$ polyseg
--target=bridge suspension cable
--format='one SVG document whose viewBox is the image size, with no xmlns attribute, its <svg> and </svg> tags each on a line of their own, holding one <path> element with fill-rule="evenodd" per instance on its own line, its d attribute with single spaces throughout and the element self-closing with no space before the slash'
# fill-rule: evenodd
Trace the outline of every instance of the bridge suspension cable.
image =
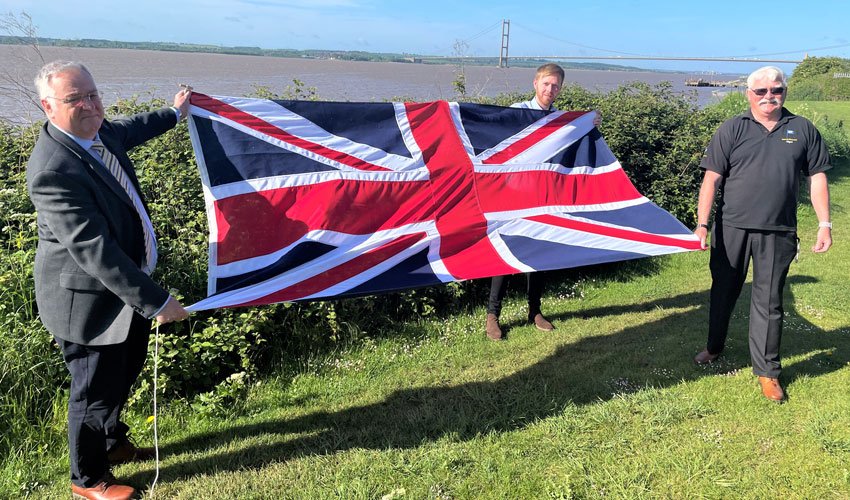
<svg viewBox="0 0 850 500">
<path fill-rule="evenodd" d="M 587 45 L 556 37 L 515 22 L 514 25 L 542 37 L 578 47 L 614 54 L 617 57 L 603 56 L 513 56 L 514 58 L 533 59 L 616 59 L 643 60 L 681 60 L 704 61 L 745 62 L 753 62 L 751 61 L 778 63 L 801 63 L 797 60 L 771 59 L 755 59 L 761 57 L 794 54 L 806 54 L 816 51 L 847 47 L 850 43 L 846 43 L 815 48 L 756 54 L 724 56 L 720 57 L 667 57 L 633 53 L 597 47 Z"/>
</svg>

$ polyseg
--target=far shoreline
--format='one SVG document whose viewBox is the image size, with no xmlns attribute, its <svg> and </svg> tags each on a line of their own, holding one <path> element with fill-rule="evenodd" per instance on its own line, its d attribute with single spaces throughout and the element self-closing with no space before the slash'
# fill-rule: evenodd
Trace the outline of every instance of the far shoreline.
<svg viewBox="0 0 850 500">
<path fill-rule="evenodd" d="M 458 64 L 429 64 L 280 57 L 116 48 L 64 47 L 44 46 L 39 49 L 44 60 L 68 59 L 83 62 L 93 73 L 107 105 L 137 95 L 144 99 L 149 96 L 171 100 L 180 82 L 192 85 L 197 91 L 212 95 L 242 96 L 254 93 L 258 87 L 267 88 L 278 95 L 295 86 L 294 79 L 302 83 L 304 92 L 314 87 L 318 98 L 323 100 L 363 102 L 457 100 L 453 83 L 460 69 Z M 712 101 L 712 90 L 718 89 L 686 87 L 684 81 L 699 74 L 678 72 L 601 70 L 567 68 L 565 81 L 592 90 L 608 91 L 628 82 L 640 81 L 653 85 L 670 80 L 675 92 L 694 93 L 700 107 Z M 490 66 L 463 65 L 468 97 L 493 96 L 502 93 L 530 93 L 535 67 L 518 67 L 498 68 Z M 32 48 L 20 45 L 0 45 L 0 65 L 27 87 L 40 67 L 40 58 L 25 57 Z M 0 96 L 0 117 L 42 117 L 41 110 L 32 103 L 25 103 L 7 96 Z M 731 80 L 741 75 L 717 74 L 723 78 Z"/>
</svg>

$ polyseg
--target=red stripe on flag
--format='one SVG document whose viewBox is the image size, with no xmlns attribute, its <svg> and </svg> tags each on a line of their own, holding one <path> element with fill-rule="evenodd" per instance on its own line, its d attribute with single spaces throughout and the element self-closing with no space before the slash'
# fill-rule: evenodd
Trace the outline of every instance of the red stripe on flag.
<svg viewBox="0 0 850 500">
<path fill-rule="evenodd" d="M 501 211 L 518 210 L 548 206 L 562 206 L 591 205 L 639 199 L 643 196 L 636 190 L 621 168 L 613 171 L 599 174 L 570 174 L 543 170 L 500 173 L 485 173 L 479 172 L 475 174 L 482 210 L 486 213 Z"/>
<path fill-rule="evenodd" d="M 474 277 L 513 274 L 520 271 L 506 264 L 487 237 L 487 224 L 478 201 L 473 165 L 461 142 L 453 123 L 447 102 L 440 101 L 429 103 L 409 103 L 405 105 L 413 136 L 423 154 L 423 158 L 429 170 L 431 195 L 436 215 L 436 226 L 441 236 L 440 245 L 440 256 L 449 273 L 456 278 L 465 279 Z"/>
<path fill-rule="evenodd" d="M 525 218 L 528 220 L 570 229 L 586 233 L 595 234 L 626 240 L 639 242 L 662 246 L 676 247 L 688 250 L 701 250 L 700 241 L 688 240 L 684 240 L 652 234 L 605 226 L 548 215 L 542 215 Z"/>
<path fill-rule="evenodd" d="M 589 112 L 583 111 L 566 112 L 562 115 L 539 128 L 527 136 L 517 141 L 503 150 L 497 153 L 483 161 L 484 164 L 502 164 L 512 159 L 527 150 L 572 121 Z"/>
<path fill-rule="evenodd" d="M 383 262 L 408 248 L 412 245 L 426 237 L 426 233 L 416 233 L 398 238 L 382 246 L 365 253 L 340 265 L 302 281 L 295 285 L 280 290 L 252 301 L 226 307 L 233 307 L 259 305 L 296 300 L 315 294 L 357 275 Z"/>
<path fill-rule="evenodd" d="M 357 180 L 335 180 L 310 185 L 276 189 L 233 196 L 217 200 L 214 205 L 218 230 L 217 263 L 221 265 L 244 259 L 270 254 L 287 246 L 301 238 L 309 231 L 323 229 L 353 234 L 363 235 L 412 223 L 432 220 L 434 216 L 427 181 L 389 182 L 385 181 L 377 182 Z"/>
<path fill-rule="evenodd" d="M 391 169 L 372 164 L 343 152 L 337 151 L 298 137 L 288 133 L 273 125 L 259 118 L 230 105 L 206 95 L 193 92 L 190 99 L 192 105 L 199 107 L 259 132 L 287 143 L 304 149 L 326 158 L 360 170 L 369 171 L 391 171 Z"/>
</svg>

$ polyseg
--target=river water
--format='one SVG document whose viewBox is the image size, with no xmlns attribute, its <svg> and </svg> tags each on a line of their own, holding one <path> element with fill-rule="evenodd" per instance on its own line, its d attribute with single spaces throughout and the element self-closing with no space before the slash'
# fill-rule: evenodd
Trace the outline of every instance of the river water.
<svg viewBox="0 0 850 500">
<path fill-rule="evenodd" d="M 320 98 L 330 100 L 353 101 L 409 100 L 424 101 L 454 99 L 452 83 L 458 72 L 458 65 L 435 65 L 307 59 L 115 49 L 43 47 L 39 50 L 45 61 L 64 59 L 81 61 L 90 69 L 107 105 L 136 94 L 149 94 L 171 100 L 180 83 L 190 84 L 197 91 L 209 94 L 239 96 L 249 94 L 258 86 L 266 86 L 279 94 L 297 78 L 309 87 L 315 87 Z M 715 91 L 724 92 L 728 89 L 685 87 L 685 80 L 699 75 L 685 73 L 579 70 L 567 70 L 565 79 L 589 89 L 609 90 L 629 81 L 639 81 L 654 84 L 669 80 L 676 91 L 693 93 L 701 106 L 713 101 Z M 501 92 L 530 91 L 534 73 L 533 68 L 501 68 L 466 65 L 467 94 L 493 96 Z M 11 78 L 31 89 L 33 77 L 42 64 L 32 47 L 0 45 L 0 80 Z M 34 103 L 28 102 L 15 92 L 1 92 L 0 97 L 0 117 L 17 121 L 29 116 L 40 121 L 42 113 Z M 741 75 L 717 75 L 714 79 L 733 80 Z M 6 82 L 0 81 L 0 89 L 8 87 Z"/>
</svg>

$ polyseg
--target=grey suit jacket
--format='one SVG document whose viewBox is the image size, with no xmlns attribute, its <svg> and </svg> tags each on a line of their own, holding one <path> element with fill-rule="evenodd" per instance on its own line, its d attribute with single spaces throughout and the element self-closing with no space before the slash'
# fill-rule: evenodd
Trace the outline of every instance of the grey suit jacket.
<svg viewBox="0 0 850 500">
<path fill-rule="evenodd" d="M 139 269 L 144 256 L 144 237 L 140 219 L 124 189 L 104 167 L 70 138 L 48 122 L 43 127 L 28 163 L 27 184 L 29 195 L 37 211 L 38 240 L 34 271 L 36 299 L 42 323 L 55 337 L 84 345 L 106 345 L 120 343 L 127 339 L 133 315 L 140 314 L 149 319 L 166 302 L 169 294 Z M 126 151 L 172 128 L 176 123 L 176 115 L 171 108 L 112 121 L 104 121 L 99 131 L 100 139 L 118 159 L 126 174 L 141 195 L 137 178 Z"/>
</svg>

